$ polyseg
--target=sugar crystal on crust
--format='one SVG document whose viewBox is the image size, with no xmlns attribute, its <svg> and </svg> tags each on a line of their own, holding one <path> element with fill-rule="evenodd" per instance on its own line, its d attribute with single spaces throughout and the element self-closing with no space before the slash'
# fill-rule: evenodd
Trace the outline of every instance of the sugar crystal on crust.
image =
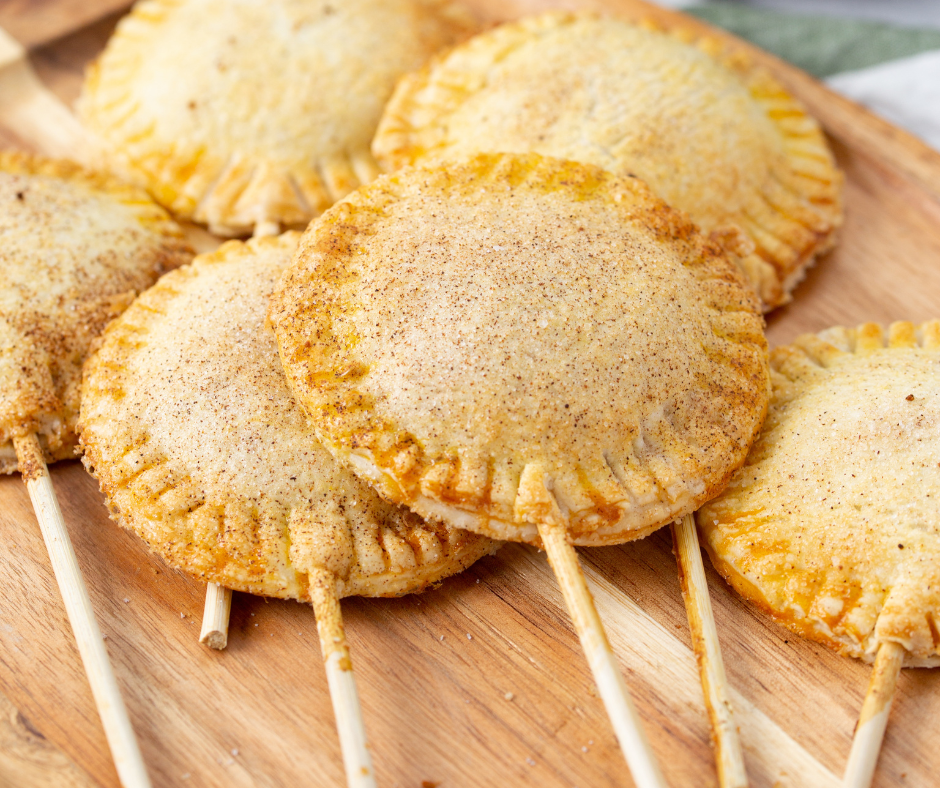
<svg viewBox="0 0 940 788">
<path fill-rule="evenodd" d="M 724 493 L 698 512 L 698 522 L 716 567 L 736 589 L 793 630 L 848 655 L 872 661 L 879 645 L 887 640 L 903 644 L 910 665 L 940 665 L 940 438 L 940 321 L 919 325 L 899 321 L 886 329 L 875 323 L 800 337 L 793 345 L 778 348 L 771 353 L 773 396 L 767 421 L 747 460 Z"/>
<path fill-rule="evenodd" d="M 243 244 L 233 242 L 162 279 L 107 330 L 101 348 L 88 362 L 83 389 L 81 432 L 86 464 L 99 480 L 115 519 L 138 534 L 169 563 L 205 580 L 252 593 L 301 599 L 309 598 L 307 576 L 314 567 L 328 570 L 336 577 L 339 595 L 391 596 L 420 590 L 461 569 L 496 547 L 490 540 L 431 522 L 381 500 L 367 485 L 339 466 L 321 445 L 285 385 L 272 332 L 263 325 L 268 297 L 297 243 L 297 233 Z"/>
<path fill-rule="evenodd" d="M 272 302 L 271 314 L 288 380 L 327 446 L 393 500 L 495 537 L 537 542 L 536 523 L 547 516 L 562 519 L 577 544 L 602 544 L 634 539 L 689 511 L 718 492 L 742 460 L 761 422 L 768 394 L 766 347 L 757 303 L 732 264 L 684 218 L 671 210 L 635 178 L 619 178 L 594 167 L 533 156 L 483 155 L 457 166 L 406 169 L 372 183 L 330 210 L 306 235 Z"/>
</svg>

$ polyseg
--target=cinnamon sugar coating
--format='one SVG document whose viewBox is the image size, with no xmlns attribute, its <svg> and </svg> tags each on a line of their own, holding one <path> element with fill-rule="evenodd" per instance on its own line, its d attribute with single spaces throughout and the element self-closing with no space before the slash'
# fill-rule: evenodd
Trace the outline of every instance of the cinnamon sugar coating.
<svg viewBox="0 0 940 788">
<path fill-rule="evenodd" d="M 188 261 L 192 256 L 176 224 L 140 190 L 68 162 L 48 160 L 18 152 L 0 152 L 0 395 L 0 473 L 12 473 L 18 469 L 12 438 L 36 433 L 47 462 L 75 456 L 81 368 L 92 343 L 110 321 L 161 274 Z"/>
<path fill-rule="evenodd" d="M 344 200 L 310 228 L 272 300 L 271 314 L 289 384 L 312 418 L 324 445 L 374 484 L 389 499 L 493 537 L 538 543 L 537 522 L 560 519 L 577 544 L 609 544 L 639 537 L 692 510 L 719 491 L 745 455 L 763 417 L 768 394 L 766 348 L 757 300 L 721 251 L 635 179 L 615 177 L 595 167 L 534 156 L 486 155 L 447 168 L 409 168 L 382 178 Z"/>
<path fill-rule="evenodd" d="M 769 73 L 713 39 L 698 39 L 681 30 L 658 31 L 615 18 L 553 12 L 503 25 L 474 37 L 402 80 L 388 105 L 372 147 L 384 169 L 454 159 L 488 151 L 529 152 L 590 163 L 620 175 L 637 175 L 673 207 L 688 212 L 694 221 L 726 245 L 768 310 L 785 302 L 814 259 L 832 245 L 842 220 L 841 177 L 819 126 Z"/>
<path fill-rule="evenodd" d="M 177 216 L 207 224 L 212 232 L 228 236 L 250 233 L 257 223 L 276 222 L 283 226 L 303 226 L 339 198 L 379 174 L 368 148 L 384 106 L 401 74 L 421 66 L 435 51 L 471 33 L 473 21 L 451 0 L 378 0 L 233 2 L 229 0 L 143 0 L 121 22 L 98 61 L 89 70 L 78 107 L 84 121 L 99 139 L 102 162 L 141 183 Z"/>
<path fill-rule="evenodd" d="M 294 404 L 283 378 L 273 333 L 263 325 L 268 297 L 297 243 L 297 233 L 243 243 L 232 242 L 167 276 L 140 297 L 107 331 L 100 348 L 87 365 L 82 397 L 81 436 L 86 464 L 99 480 L 114 518 L 143 538 L 165 561 L 197 577 L 250 593 L 309 600 L 308 573 L 316 566 L 335 573 L 339 595 L 393 596 L 418 591 L 462 569 L 497 546 L 485 538 L 430 522 L 382 500 L 320 447 L 300 408 Z"/>
<path fill-rule="evenodd" d="M 771 355 L 773 396 L 766 424 L 750 455 L 725 492 L 698 512 L 697 521 L 714 564 L 736 589 L 790 629 L 846 655 L 872 661 L 881 642 L 892 641 L 904 645 L 906 666 L 940 666 L 940 365 L 940 320 L 918 326 L 902 321 L 885 329 L 875 324 L 802 336 L 793 345 L 775 349 Z"/>
</svg>

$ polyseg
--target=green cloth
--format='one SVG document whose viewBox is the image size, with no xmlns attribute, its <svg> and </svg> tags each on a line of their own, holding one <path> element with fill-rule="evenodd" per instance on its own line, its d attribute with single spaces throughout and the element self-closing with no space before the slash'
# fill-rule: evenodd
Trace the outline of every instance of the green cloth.
<svg viewBox="0 0 940 788">
<path fill-rule="evenodd" d="M 940 49 L 940 30 L 907 28 L 875 22 L 781 13 L 765 9 L 758 9 L 731 2 L 712 2 L 683 9 L 687 13 L 724 29 L 788 61 L 820 79 L 840 72 L 860 69 L 927 51 Z"/>
</svg>

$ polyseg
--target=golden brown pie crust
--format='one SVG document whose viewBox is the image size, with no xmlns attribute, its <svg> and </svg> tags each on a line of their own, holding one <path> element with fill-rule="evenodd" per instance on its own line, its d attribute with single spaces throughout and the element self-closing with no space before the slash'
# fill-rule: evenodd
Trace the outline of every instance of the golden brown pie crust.
<svg viewBox="0 0 940 788">
<path fill-rule="evenodd" d="M 297 243 L 297 233 L 243 243 L 232 242 L 167 276 L 140 297 L 106 332 L 101 347 L 87 364 L 82 396 L 81 436 L 86 464 L 99 480 L 114 519 L 141 536 L 151 548 L 172 565 L 202 579 L 254 594 L 309 600 L 308 574 L 314 567 L 324 568 L 336 574 L 339 595 L 393 596 L 418 591 L 462 569 L 497 546 L 485 538 L 423 520 L 407 510 L 386 503 L 319 446 L 300 408 L 295 405 L 285 385 L 273 333 L 263 326 L 268 297 Z"/>
<path fill-rule="evenodd" d="M 37 434 L 47 462 L 75 456 L 81 368 L 92 343 L 111 319 L 120 314 L 140 291 L 152 284 L 159 275 L 190 260 L 192 255 L 177 226 L 142 190 L 119 182 L 109 176 L 89 172 L 69 162 L 49 160 L 18 152 L 0 152 L 0 395 L 0 473 L 17 471 L 13 437 Z"/>
<path fill-rule="evenodd" d="M 218 235 L 247 234 L 262 222 L 301 227 L 336 200 L 379 173 L 368 147 L 384 105 L 400 75 L 423 64 L 432 53 L 472 32 L 471 19 L 451 0 L 345 0 L 341 3 L 300 0 L 270 0 L 264 3 L 233 3 L 226 0 L 144 0 L 123 19 L 102 55 L 88 72 L 78 110 L 98 140 L 102 162 L 141 183 L 177 216 L 205 224 Z"/>
<path fill-rule="evenodd" d="M 716 39 L 692 37 L 687 30 L 659 31 L 623 20 L 582 13 L 552 12 L 499 26 L 463 43 L 402 80 L 386 109 L 372 148 L 383 169 L 463 157 L 486 151 L 529 152 L 594 164 L 620 175 L 635 174 L 675 208 L 689 212 L 693 220 L 725 243 L 768 309 L 783 304 L 816 257 L 831 247 L 842 220 L 841 177 L 819 126 L 767 71 L 739 52 L 731 53 Z"/>
<path fill-rule="evenodd" d="M 371 481 L 386 498 L 493 537 L 538 543 L 537 522 L 560 519 L 577 544 L 607 544 L 637 538 L 694 509 L 719 491 L 743 458 L 761 423 L 768 398 L 766 347 L 757 300 L 721 250 L 634 178 L 619 178 L 596 167 L 535 156 L 484 155 L 448 168 L 407 168 L 368 185 L 333 208 L 310 229 L 272 301 L 271 314 L 289 384 L 310 415 L 325 446 Z"/>
<path fill-rule="evenodd" d="M 907 322 L 894 323 L 886 330 L 875 324 L 802 336 L 793 345 L 775 349 L 771 355 L 773 395 L 767 421 L 747 460 L 724 493 L 701 510 L 696 518 L 715 566 L 740 593 L 792 630 L 842 653 L 871 662 L 880 644 L 889 640 L 904 645 L 907 665 L 934 666 L 940 664 L 940 403 L 940 320 L 916 326 Z"/>
</svg>

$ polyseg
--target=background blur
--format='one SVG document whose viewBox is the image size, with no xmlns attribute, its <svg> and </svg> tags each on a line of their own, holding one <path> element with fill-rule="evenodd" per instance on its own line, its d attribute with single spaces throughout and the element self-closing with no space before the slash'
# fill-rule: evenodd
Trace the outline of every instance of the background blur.
<svg viewBox="0 0 940 788">
<path fill-rule="evenodd" d="M 662 5 L 678 8 L 725 28 L 795 64 L 828 83 L 834 89 L 855 100 L 940 149 L 940 3 L 936 0 L 731 0 L 657 0 Z"/>
</svg>

